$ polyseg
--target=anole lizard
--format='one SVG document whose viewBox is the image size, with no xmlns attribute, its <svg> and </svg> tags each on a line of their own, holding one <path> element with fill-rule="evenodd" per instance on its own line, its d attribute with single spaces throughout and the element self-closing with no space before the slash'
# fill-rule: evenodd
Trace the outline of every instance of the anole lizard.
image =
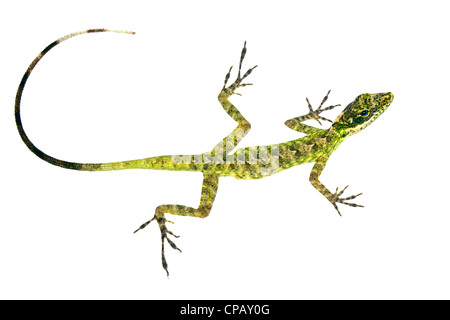
<svg viewBox="0 0 450 320">
<path fill-rule="evenodd" d="M 330 156 L 347 137 L 359 132 L 373 122 L 386 110 L 393 100 L 393 93 L 361 94 L 347 106 L 334 122 L 322 117 L 321 113 L 332 109 L 340 105 L 322 108 L 330 92 L 324 97 L 319 107 L 314 110 L 307 99 L 309 113 L 286 121 L 285 126 L 307 135 L 294 140 L 267 146 L 249 147 L 235 150 L 236 146 L 250 130 L 251 126 L 241 113 L 229 100 L 232 95 L 237 94 L 234 90 L 251 84 L 242 82 L 256 67 L 250 68 L 241 76 L 242 63 L 246 54 L 246 43 L 241 53 L 237 78 L 231 85 L 227 86 L 232 67 L 226 75 L 223 87 L 218 96 L 218 100 L 227 114 L 239 124 L 235 129 L 214 147 L 212 151 L 193 155 L 175 155 L 159 156 L 135 160 L 107 163 L 76 163 L 56 159 L 39 150 L 28 138 L 23 128 L 20 113 L 20 103 L 25 84 L 33 69 L 43 56 L 55 46 L 68 39 L 81 34 L 101 32 L 116 32 L 134 34 L 134 32 L 104 29 L 90 29 L 84 31 L 73 33 L 59 39 L 47 46 L 32 62 L 25 73 L 18 88 L 15 103 L 15 119 L 20 136 L 28 148 L 36 155 L 45 161 L 57 166 L 69 169 L 88 171 L 101 171 L 131 169 L 148 169 L 203 172 L 203 182 L 199 206 L 195 208 L 176 204 L 167 204 L 158 206 L 152 219 L 141 225 L 135 232 L 143 229 L 154 220 L 158 223 L 161 232 L 162 250 L 162 264 L 168 276 L 169 274 L 164 249 L 165 240 L 174 249 L 181 251 L 168 236 L 178 237 L 166 228 L 166 214 L 204 218 L 209 215 L 218 189 L 219 177 L 231 176 L 240 179 L 259 179 L 301 164 L 315 162 L 308 181 L 332 204 L 339 214 L 338 203 L 356 207 L 363 207 L 350 201 L 362 194 L 342 197 L 347 187 L 332 192 L 320 182 L 319 178 Z M 302 123 L 306 120 L 322 120 L 332 122 L 330 129 L 320 129 Z"/>
</svg>

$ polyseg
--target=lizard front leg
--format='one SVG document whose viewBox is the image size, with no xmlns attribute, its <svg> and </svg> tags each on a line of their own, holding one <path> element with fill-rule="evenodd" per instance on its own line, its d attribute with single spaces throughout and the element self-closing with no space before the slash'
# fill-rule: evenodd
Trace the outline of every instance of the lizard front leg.
<svg viewBox="0 0 450 320">
<path fill-rule="evenodd" d="M 174 223 L 165 218 L 166 213 L 177 215 L 195 217 L 204 218 L 208 216 L 210 212 L 218 190 L 218 175 L 212 172 L 205 171 L 203 174 L 203 180 L 200 204 L 197 208 L 181 205 L 161 205 L 156 208 L 154 217 L 150 220 L 140 226 L 134 233 L 144 228 L 154 220 L 157 222 L 160 229 L 162 245 L 161 253 L 162 265 L 169 277 L 168 266 L 165 256 L 164 244 L 166 239 L 172 248 L 182 252 L 168 236 L 171 235 L 177 238 L 179 237 L 166 228 L 166 222 Z"/>
<path fill-rule="evenodd" d="M 338 208 L 337 203 L 339 203 L 354 207 L 362 207 L 364 206 L 348 202 L 346 201 L 354 199 L 362 194 L 362 193 L 344 198 L 341 198 L 341 196 L 348 186 L 346 186 L 343 190 L 339 191 L 337 187 L 334 194 L 329 191 L 319 180 L 319 176 L 320 176 L 325 166 L 329 156 L 323 156 L 316 161 L 311 171 L 309 180 L 314 187 L 328 199 L 337 211 L 340 216 L 342 216 Z"/>
</svg>

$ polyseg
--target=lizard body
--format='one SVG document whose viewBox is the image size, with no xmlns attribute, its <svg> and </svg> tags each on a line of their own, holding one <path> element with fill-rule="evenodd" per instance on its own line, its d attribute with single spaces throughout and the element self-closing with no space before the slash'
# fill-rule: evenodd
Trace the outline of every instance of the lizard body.
<svg viewBox="0 0 450 320">
<path fill-rule="evenodd" d="M 26 82 L 34 67 L 47 52 L 60 43 L 68 39 L 81 34 L 100 32 L 117 32 L 134 34 L 134 32 L 104 29 L 91 29 L 70 34 L 55 41 L 45 48 L 31 63 L 24 75 L 18 89 L 15 102 L 15 119 L 20 136 L 28 148 L 41 159 L 54 165 L 69 169 L 88 171 L 102 171 L 132 169 L 147 169 L 203 172 L 203 182 L 199 206 L 195 208 L 176 204 L 161 205 L 156 208 L 153 218 L 140 226 L 135 232 L 141 230 L 154 220 L 158 223 L 161 232 L 162 248 L 162 265 L 169 276 L 164 250 L 165 240 L 173 248 L 181 251 L 168 236 L 176 236 L 167 229 L 165 214 L 170 214 L 203 218 L 209 215 L 218 189 L 218 182 L 220 177 L 230 176 L 239 179 L 260 179 L 301 164 L 314 162 L 309 179 L 312 185 L 327 198 L 340 215 L 337 203 L 358 207 L 362 206 L 348 202 L 361 194 L 345 197 L 341 197 L 346 188 L 332 193 L 318 179 L 330 156 L 347 137 L 361 131 L 381 115 L 393 101 L 393 93 L 362 94 L 347 106 L 334 122 L 319 115 L 323 112 L 332 109 L 340 105 L 321 108 L 328 98 L 329 91 L 318 108 L 314 111 L 307 98 L 309 113 L 286 121 L 285 126 L 307 135 L 301 138 L 277 144 L 236 149 L 237 145 L 251 129 L 251 125 L 228 99 L 236 93 L 235 89 L 252 84 L 242 82 L 256 67 L 251 68 L 241 76 L 242 63 L 246 54 L 246 43 L 242 50 L 237 79 L 227 88 L 227 83 L 230 77 L 231 67 L 226 76 L 223 87 L 217 98 L 227 114 L 238 123 L 237 127 L 210 151 L 193 155 L 173 155 L 159 156 L 135 160 L 106 163 L 78 163 L 59 160 L 44 153 L 33 144 L 24 131 L 20 115 L 20 102 Z M 311 120 L 325 120 L 333 123 L 329 129 L 319 129 L 302 123 Z"/>
</svg>

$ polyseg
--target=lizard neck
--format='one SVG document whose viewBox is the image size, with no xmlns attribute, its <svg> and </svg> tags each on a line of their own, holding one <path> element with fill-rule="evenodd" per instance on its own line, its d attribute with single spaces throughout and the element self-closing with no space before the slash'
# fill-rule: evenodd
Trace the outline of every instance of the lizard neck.
<svg viewBox="0 0 450 320">
<path fill-rule="evenodd" d="M 347 133 L 336 130 L 335 127 L 332 126 L 325 132 L 324 137 L 326 141 L 326 142 L 323 148 L 322 152 L 324 155 L 328 155 L 328 156 L 337 149 L 339 145 L 343 142 L 348 135 Z"/>
<path fill-rule="evenodd" d="M 323 157 L 328 156 L 337 149 L 340 143 L 346 138 L 333 128 L 328 129 L 319 129 L 316 131 L 301 138 L 280 144 L 280 169 L 283 170 L 306 163 L 314 162 Z"/>
<path fill-rule="evenodd" d="M 346 137 L 348 135 L 344 135 L 339 131 L 337 131 L 333 126 L 328 129 L 324 129 L 319 131 L 315 134 L 307 136 L 300 140 L 302 142 L 297 146 L 299 146 L 300 164 L 310 162 L 314 162 L 318 159 L 324 157 L 328 157 L 336 150 Z"/>
</svg>

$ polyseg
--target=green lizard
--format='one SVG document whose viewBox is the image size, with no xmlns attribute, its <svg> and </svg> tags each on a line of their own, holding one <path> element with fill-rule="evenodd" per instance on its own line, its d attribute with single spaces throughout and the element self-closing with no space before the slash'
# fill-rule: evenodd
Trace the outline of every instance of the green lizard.
<svg viewBox="0 0 450 320">
<path fill-rule="evenodd" d="M 91 29 L 73 33 L 59 39 L 47 46 L 32 62 L 25 73 L 18 88 L 15 103 L 15 119 L 20 136 L 28 148 L 36 155 L 45 161 L 57 166 L 69 169 L 88 171 L 101 171 L 131 169 L 148 169 L 203 172 L 203 180 L 200 203 L 197 208 L 174 204 L 159 205 L 156 209 L 153 218 L 141 225 L 135 232 L 144 228 L 155 219 L 160 228 L 162 245 L 162 264 L 168 276 L 169 274 L 164 248 L 165 240 L 174 249 L 181 251 L 168 236 L 178 237 L 166 228 L 166 214 L 204 218 L 209 215 L 218 189 L 219 177 L 231 176 L 240 179 L 259 179 L 304 163 L 314 163 L 309 179 L 310 183 L 331 203 L 340 215 L 338 204 L 343 204 L 354 207 L 363 207 L 350 201 L 362 194 L 342 197 L 347 187 L 331 192 L 320 182 L 319 178 L 330 156 L 347 137 L 360 131 L 377 119 L 388 107 L 393 99 L 393 93 L 364 94 L 360 95 L 344 109 L 334 122 L 321 116 L 321 113 L 332 109 L 340 105 L 322 108 L 330 92 L 324 97 L 319 107 L 314 111 L 307 98 L 309 113 L 286 121 L 285 125 L 291 129 L 306 134 L 304 137 L 274 145 L 250 147 L 235 150 L 236 146 L 250 130 L 251 125 L 228 99 L 236 93 L 236 89 L 252 84 L 241 82 L 249 76 L 256 66 L 241 74 L 242 63 L 246 54 L 246 43 L 241 52 L 237 78 L 231 85 L 227 86 L 232 66 L 226 75 L 223 87 L 218 96 L 218 100 L 227 114 L 239 124 L 235 129 L 214 147 L 212 151 L 193 155 L 167 155 L 135 160 L 107 163 L 75 163 L 56 159 L 39 150 L 28 138 L 23 128 L 20 115 L 21 96 L 30 73 L 43 56 L 56 45 L 72 37 L 86 33 L 105 32 L 117 32 L 134 34 L 134 32 L 104 29 Z M 330 129 L 319 129 L 302 123 L 310 119 L 318 121 L 321 126 L 321 120 L 332 122 Z"/>
</svg>

